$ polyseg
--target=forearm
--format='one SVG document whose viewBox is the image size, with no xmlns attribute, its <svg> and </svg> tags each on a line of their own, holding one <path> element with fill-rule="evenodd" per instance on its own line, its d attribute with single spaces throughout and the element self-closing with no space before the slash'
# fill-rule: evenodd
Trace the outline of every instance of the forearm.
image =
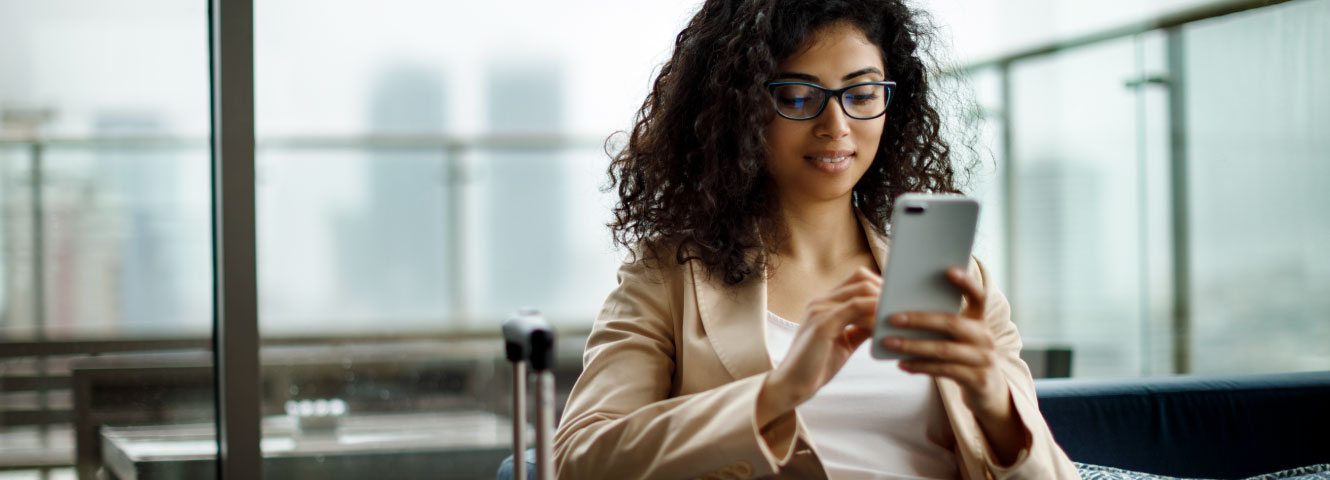
<svg viewBox="0 0 1330 480">
<path fill-rule="evenodd" d="M 561 478 L 692 478 L 739 461 L 746 461 L 758 476 L 773 474 L 789 450 L 774 452 L 765 447 L 786 422 L 779 418 L 771 424 L 773 431 L 762 431 L 753 417 L 757 394 L 762 379 L 756 376 L 726 384 L 711 390 L 663 400 L 636 408 L 611 408 L 610 411 L 629 411 L 625 414 L 612 414 L 600 408 L 583 408 L 588 398 L 569 399 L 571 405 L 555 439 L 556 460 Z"/>
<path fill-rule="evenodd" d="M 1021 450 L 1029 448 L 1031 439 L 1019 413 L 1009 392 L 1003 406 L 991 412 L 976 412 L 976 417 L 987 442 L 996 457 L 992 460 L 999 466 L 1010 466 L 1015 463 Z"/>
<path fill-rule="evenodd" d="M 798 401 L 791 395 L 785 394 L 775 383 L 770 372 L 765 378 L 762 387 L 757 396 L 755 418 L 756 423 L 769 450 L 773 452 L 787 452 L 795 436 L 793 426 L 794 422 L 782 417 L 793 415 Z"/>
</svg>

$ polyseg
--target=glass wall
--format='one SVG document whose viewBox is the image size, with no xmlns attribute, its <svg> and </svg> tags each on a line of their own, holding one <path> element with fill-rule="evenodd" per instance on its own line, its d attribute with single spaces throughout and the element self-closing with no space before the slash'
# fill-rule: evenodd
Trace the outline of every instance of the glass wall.
<svg viewBox="0 0 1330 480">
<path fill-rule="evenodd" d="M 1325 135 L 1330 101 L 1326 91 L 1330 39 L 1324 30 L 1330 1 L 1303 0 L 1183 25 L 1174 32 L 1157 31 L 1098 42 L 1010 62 L 1010 157 L 1008 289 L 1015 318 L 1028 345 L 1070 345 L 1075 376 L 1127 376 L 1191 372 L 1226 373 L 1330 369 L 1325 338 L 1330 338 L 1330 305 L 1323 299 L 1329 268 L 1317 248 L 1327 236 L 1324 189 L 1330 152 Z"/>
<path fill-rule="evenodd" d="M 1126 38 L 1018 63 L 1011 69 L 1012 173 L 1013 274 L 1010 294 L 1014 317 L 1028 341 L 1064 341 L 1075 351 L 1073 371 L 1085 375 L 1134 374 L 1140 370 L 1141 303 L 1139 283 L 1141 262 L 1139 212 L 1136 92 L 1123 86 L 1124 81 L 1139 77 L 1133 38 Z"/>
<path fill-rule="evenodd" d="M 1189 25 L 1183 30 L 1186 64 L 1186 99 L 1190 269 L 1193 364 L 1197 372 L 1254 372 L 1319 370 L 1330 366 L 1330 258 L 1324 251 L 1330 235 L 1330 189 L 1330 89 L 1330 0 L 1299 2 Z"/>
<path fill-rule="evenodd" d="M 165 425 L 211 425 L 214 413 L 209 337 L 212 327 L 212 265 L 206 2 L 135 0 L 108 2 L 73 0 L 62 2 L 0 2 L 0 474 L 5 478 L 96 478 L 112 458 L 132 451 L 134 440 Z M 217 444 L 204 442 L 190 446 L 194 454 L 215 455 Z"/>
<path fill-rule="evenodd" d="M 577 376 L 585 334 L 615 280 L 620 258 L 605 227 L 613 199 L 601 191 L 608 162 L 606 138 L 626 128 L 695 1 L 655 2 L 629 7 L 610 1 L 454 5 L 415 0 L 396 0 L 377 5 L 282 0 L 256 4 L 255 25 L 259 275 L 265 456 L 286 460 L 265 463 L 265 475 L 275 478 L 365 477 L 386 469 L 406 478 L 493 478 L 499 462 L 511 452 L 510 374 L 497 337 L 501 321 L 521 308 L 536 308 L 561 329 L 559 391 L 565 393 Z M 509 8 L 521 9 L 521 15 L 498 14 Z M 609 15 L 615 22 L 584 22 Z"/>
</svg>

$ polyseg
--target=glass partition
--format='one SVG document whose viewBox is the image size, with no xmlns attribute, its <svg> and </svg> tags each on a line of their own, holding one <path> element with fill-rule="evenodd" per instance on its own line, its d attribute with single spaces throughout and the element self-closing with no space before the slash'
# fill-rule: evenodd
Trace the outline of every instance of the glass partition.
<svg viewBox="0 0 1330 480">
<path fill-rule="evenodd" d="M 110 466 L 133 452 L 108 446 L 118 430 L 152 430 L 190 424 L 211 427 L 215 414 L 211 374 L 212 272 L 207 3 L 154 0 L 97 1 L 75 0 L 63 2 L 0 2 L 0 477 L 18 479 L 126 477 Z M 199 454 L 216 455 L 216 442 L 192 446 Z"/>
<path fill-rule="evenodd" d="M 1330 0 L 1307 0 L 1187 25 L 1182 34 L 1186 57 L 1186 100 L 1188 168 L 1189 241 L 1192 326 L 1192 362 L 1197 372 L 1264 372 L 1330 369 L 1330 301 L 1330 258 L 1325 253 L 1326 239 L 1330 239 L 1330 217 L 1324 209 L 1330 204 L 1330 135 L 1330 38 L 1324 26 L 1330 25 Z"/>
<path fill-rule="evenodd" d="M 493 478 L 500 461 L 511 452 L 511 375 L 498 337 L 502 320 L 522 308 L 537 309 L 559 329 L 558 388 L 561 400 L 578 375 L 585 335 L 615 281 L 622 253 L 613 248 L 606 228 L 612 196 L 601 191 L 609 161 L 604 142 L 613 132 L 627 129 L 650 84 L 652 71 L 664 58 L 696 1 L 655 2 L 627 7 L 616 2 L 522 3 L 520 16 L 507 11 L 514 6 L 398 0 L 379 5 L 285 0 L 255 4 L 258 222 L 265 474 L 274 478 L 325 478 L 335 472 L 359 478 L 387 470 L 406 477 Z M 608 15 L 616 21 L 586 23 L 583 19 Z"/>
<path fill-rule="evenodd" d="M 1140 167 L 1137 91 L 1125 84 L 1141 76 L 1134 39 L 1129 37 L 1017 62 L 1011 69 L 1011 188 L 1009 196 L 1012 233 L 1010 294 L 1014 318 L 1027 342 L 1065 344 L 1074 349 L 1072 373 L 1077 376 L 1136 375 L 1142 371 L 1143 295 L 1140 281 L 1143 262 Z M 1145 208 L 1167 208 L 1164 198 Z"/>
</svg>

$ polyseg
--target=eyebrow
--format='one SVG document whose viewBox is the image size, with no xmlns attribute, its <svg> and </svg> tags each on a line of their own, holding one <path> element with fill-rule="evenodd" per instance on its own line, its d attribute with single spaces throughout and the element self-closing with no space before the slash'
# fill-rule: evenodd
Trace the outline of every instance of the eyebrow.
<svg viewBox="0 0 1330 480">
<path fill-rule="evenodd" d="M 778 79 L 794 79 L 815 82 L 821 80 L 816 76 L 804 73 L 790 72 L 781 72 L 775 77 Z M 847 81 L 860 76 L 871 73 L 876 73 L 885 77 L 881 70 L 875 67 L 867 67 L 848 74 L 842 77 L 842 81 Z"/>
</svg>

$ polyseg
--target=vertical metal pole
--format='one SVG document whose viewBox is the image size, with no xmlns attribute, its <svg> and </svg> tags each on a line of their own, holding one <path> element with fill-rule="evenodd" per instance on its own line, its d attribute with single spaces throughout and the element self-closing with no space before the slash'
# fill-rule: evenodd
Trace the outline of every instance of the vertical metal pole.
<svg viewBox="0 0 1330 480">
<path fill-rule="evenodd" d="M 554 480 L 555 474 L 551 449 L 554 426 L 554 373 L 548 368 L 538 372 L 538 385 L 537 390 L 538 400 L 537 429 L 537 468 L 540 480 Z"/>
<path fill-rule="evenodd" d="M 449 274 L 448 278 L 452 320 L 470 319 L 470 294 L 471 282 L 467 282 L 469 269 L 467 263 L 470 256 L 466 236 L 468 220 L 466 216 L 466 192 L 463 188 L 471 182 L 473 176 L 465 147 L 458 142 L 450 141 L 445 147 L 445 172 L 448 177 L 444 183 L 447 189 L 447 206 L 445 223 L 448 247 L 447 257 Z M 450 325 L 457 328 L 462 325 Z"/>
<path fill-rule="evenodd" d="M 1001 190 L 1004 203 L 1004 248 L 1006 256 L 1005 293 L 1009 298 L 1016 298 L 1016 272 L 1019 268 L 1017 251 L 1016 230 L 1018 223 L 1016 218 L 1017 206 L 1017 197 L 1014 158 L 1014 149 L 1012 111 L 1011 62 L 1004 62 L 999 65 L 1000 86 L 1001 156 L 1002 181 Z"/>
<path fill-rule="evenodd" d="M 1149 85 L 1145 62 L 1145 33 L 1140 33 L 1133 36 L 1136 77 L 1134 92 L 1136 103 L 1136 169 L 1138 233 L 1137 237 L 1138 259 L 1138 313 L 1140 320 L 1141 375 L 1148 375 L 1152 372 L 1153 361 L 1151 307 L 1149 244 L 1150 221 L 1149 216 L 1149 196 L 1147 162 L 1147 130 L 1146 96 Z"/>
<path fill-rule="evenodd" d="M 1185 55 L 1181 26 L 1166 29 L 1167 58 L 1169 73 L 1169 104 L 1171 185 L 1172 243 L 1174 299 L 1173 328 L 1173 360 L 1175 373 L 1183 374 L 1191 372 L 1191 307 L 1192 293 L 1190 289 L 1189 192 L 1188 187 L 1187 129 L 1185 83 Z"/>
<path fill-rule="evenodd" d="M 527 465 L 525 457 L 526 443 L 526 388 L 527 374 L 525 361 L 514 361 L 513 367 L 513 480 L 527 480 Z"/>
<path fill-rule="evenodd" d="M 34 297 L 33 304 L 34 331 L 36 340 L 40 342 L 47 338 L 45 300 L 46 302 L 44 231 L 44 206 L 43 145 L 39 139 L 33 138 L 30 144 L 30 152 L 31 186 L 30 190 L 33 255 L 32 272 Z M 44 414 L 49 409 L 47 388 L 43 381 L 37 390 L 39 411 Z M 42 354 L 35 358 L 38 380 L 44 380 L 48 373 L 48 358 Z M 38 427 L 39 443 L 44 447 L 50 447 L 50 433 L 48 423 L 42 422 Z M 48 469 L 42 469 L 39 476 L 44 480 L 48 477 Z"/>
<path fill-rule="evenodd" d="M 43 191 L 44 187 L 43 164 L 43 145 L 39 139 L 33 138 L 29 145 L 29 158 L 31 174 L 30 201 L 32 253 L 33 317 L 35 339 L 40 342 L 47 338 L 46 325 L 46 304 L 44 226 L 44 206 Z M 37 390 L 39 411 L 45 413 L 48 409 L 48 397 L 44 381 Z M 47 374 L 47 357 L 40 355 L 35 358 L 38 380 L 44 379 Z M 49 426 L 43 422 L 38 427 L 39 442 L 44 447 L 49 446 Z M 43 469 L 42 477 L 46 476 Z"/>
<path fill-rule="evenodd" d="M 214 265 L 214 374 L 217 402 L 218 480 L 261 480 L 260 374 L 258 350 L 255 220 L 253 34 L 253 0 L 210 0 L 209 8 L 212 132 L 212 162 Z"/>
<path fill-rule="evenodd" d="M 29 145 L 31 178 L 30 199 L 30 209 L 32 230 L 31 235 L 33 258 L 32 265 L 33 297 L 33 312 L 34 330 L 37 341 L 41 341 L 46 338 L 45 287 L 44 219 L 43 196 L 43 150 L 41 142 L 34 138 Z"/>
</svg>

